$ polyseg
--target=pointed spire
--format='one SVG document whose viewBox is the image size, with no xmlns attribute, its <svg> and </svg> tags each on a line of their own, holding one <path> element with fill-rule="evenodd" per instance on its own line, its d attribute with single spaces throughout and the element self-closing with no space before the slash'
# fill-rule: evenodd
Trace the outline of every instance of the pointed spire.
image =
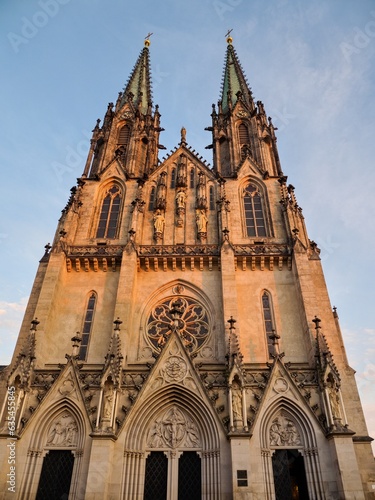
<svg viewBox="0 0 375 500">
<path fill-rule="evenodd" d="M 143 49 L 140 54 L 127 83 L 121 98 L 120 107 L 121 107 L 127 102 L 131 101 L 137 110 L 137 107 L 142 114 L 146 114 L 150 105 L 152 104 L 151 80 L 150 73 L 150 63 L 149 48 L 150 44 L 149 35 L 145 40 Z"/>
<path fill-rule="evenodd" d="M 250 109 L 253 109 L 254 105 L 253 103 L 252 94 L 247 82 L 236 52 L 232 44 L 233 38 L 227 34 L 227 42 L 228 44 L 226 53 L 221 95 L 221 108 L 224 113 L 231 109 L 240 97 L 247 104 Z"/>
</svg>

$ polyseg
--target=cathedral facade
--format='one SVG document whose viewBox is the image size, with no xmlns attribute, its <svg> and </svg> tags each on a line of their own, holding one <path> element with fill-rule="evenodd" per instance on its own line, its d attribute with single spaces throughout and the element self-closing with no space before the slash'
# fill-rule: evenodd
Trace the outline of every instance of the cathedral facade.
<svg viewBox="0 0 375 500">
<path fill-rule="evenodd" d="M 309 239 L 301 208 L 280 164 L 274 127 L 261 101 L 255 102 L 230 37 L 228 37 L 221 97 L 211 113 L 212 167 L 188 145 L 185 128 L 181 130 L 181 142 L 160 161 L 160 113 L 152 101 L 149 46 L 147 38 L 125 88 L 94 128 L 86 165 L 63 211 L 53 240 L 40 262 L 11 364 L 1 372 L 0 498 L 26 500 L 61 499 L 111 500 L 356 499 L 374 498 L 374 460 L 354 376 L 346 358 L 337 311 L 331 307 L 317 245 Z"/>
</svg>

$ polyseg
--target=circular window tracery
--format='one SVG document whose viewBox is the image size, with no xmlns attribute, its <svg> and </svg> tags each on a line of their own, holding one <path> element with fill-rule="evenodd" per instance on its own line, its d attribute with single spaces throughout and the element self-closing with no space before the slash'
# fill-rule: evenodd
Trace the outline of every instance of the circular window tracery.
<svg viewBox="0 0 375 500">
<path fill-rule="evenodd" d="M 147 323 L 147 338 L 154 350 L 160 350 L 167 341 L 170 335 L 173 331 L 177 331 L 180 335 L 187 348 L 192 352 L 199 350 L 204 345 L 208 338 L 210 332 L 208 314 L 204 307 L 193 298 L 174 297 L 165 300 L 154 307 L 149 316 Z"/>
</svg>

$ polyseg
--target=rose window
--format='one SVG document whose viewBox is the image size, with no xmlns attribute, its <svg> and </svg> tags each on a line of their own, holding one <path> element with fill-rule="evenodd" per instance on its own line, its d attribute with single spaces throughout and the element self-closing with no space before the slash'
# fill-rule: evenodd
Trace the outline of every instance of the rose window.
<svg viewBox="0 0 375 500">
<path fill-rule="evenodd" d="M 208 316 L 204 307 L 193 299 L 180 297 L 166 300 L 154 307 L 149 317 L 147 325 L 147 337 L 153 348 L 159 350 L 167 341 L 170 335 L 173 331 L 177 331 L 180 335 L 186 347 L 192 352 L 200 349 L 207 339 L 209 334 L 209 329 Z"/>
</svg>

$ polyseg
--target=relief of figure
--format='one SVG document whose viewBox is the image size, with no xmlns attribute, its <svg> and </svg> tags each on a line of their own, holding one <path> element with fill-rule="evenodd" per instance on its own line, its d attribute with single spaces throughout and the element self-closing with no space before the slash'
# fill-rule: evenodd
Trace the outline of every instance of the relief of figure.
<svg viewBox="0 0 375 500">
<path fill-rule="evenodd" d="M 75 444 L 76 436 L 78 429 L 77 425 L 75 421 L 72 416 L 67 413 L 65 413 L 56 421 L 53 424 L 47 439 L 47 445 L 60 446 L 70 446 Z"/>
<path fill-rule="evenodd" d="M 294 424 L 291 420 L 288 420 L 287 423 L 285 431 L 284 430 L 285 436 L 285 440 L 284 444 L 289 445 L 295 445 L 300 444 L 300 440 L 299 437 L 298 432 Z"/>
<path fill-rule="evenodd" d="M 278 418 L 276 418 L 272 423 L 270 429 L 270 445 L 273 446 L 278 446 L 282 444 L 282 442 L 281 435 L 282 437 L 281 425 Z"/>
<path fill-rule="evenodd" d="M 197 210 L 196 213 L 196 218 L 197 230 L 198 234 L 201 233 L 206 233 L 207 231 L 208 218 L 207 218 L 204 210 Z"/>
<path fill-rule="evenodd" d="M 154 215 L 154 227 L 155 233 L 162 234 L 163 234 L 165 225 L 165 219 L 163 215 L 160 210 L 159 211 L 158 209 Z"/>
<path fill-rule="evenodd" d="M 293 421 L 286 417 L 281 414 L 274 419 L 271 424 L 269 433 L 270 445 L 273 446 L 291 446 L 300 445 L 301 441 L 299 433 Z"/>
<path fill-rule="evenodd" d="M 151 428 L 150 436 L 148 441 L 148 445 L 153 448 L 157 448 L 163 446 L 164 442 L 163 437 L 162 427 L 162 423 L 160 421 L 156 421 L 152 429 Z"/>
<path fill-rule="evenodd" d="M 185 434 L 186 430 L 185 428 L 186 424 L 184 416 L 176 408 L 172 408 L 172 409 L 168 418 L 164 423 L 164 437 L 166 441 L 170 446 L 174 447 L 178 445 L 181 441 Z"/>
</svg>

